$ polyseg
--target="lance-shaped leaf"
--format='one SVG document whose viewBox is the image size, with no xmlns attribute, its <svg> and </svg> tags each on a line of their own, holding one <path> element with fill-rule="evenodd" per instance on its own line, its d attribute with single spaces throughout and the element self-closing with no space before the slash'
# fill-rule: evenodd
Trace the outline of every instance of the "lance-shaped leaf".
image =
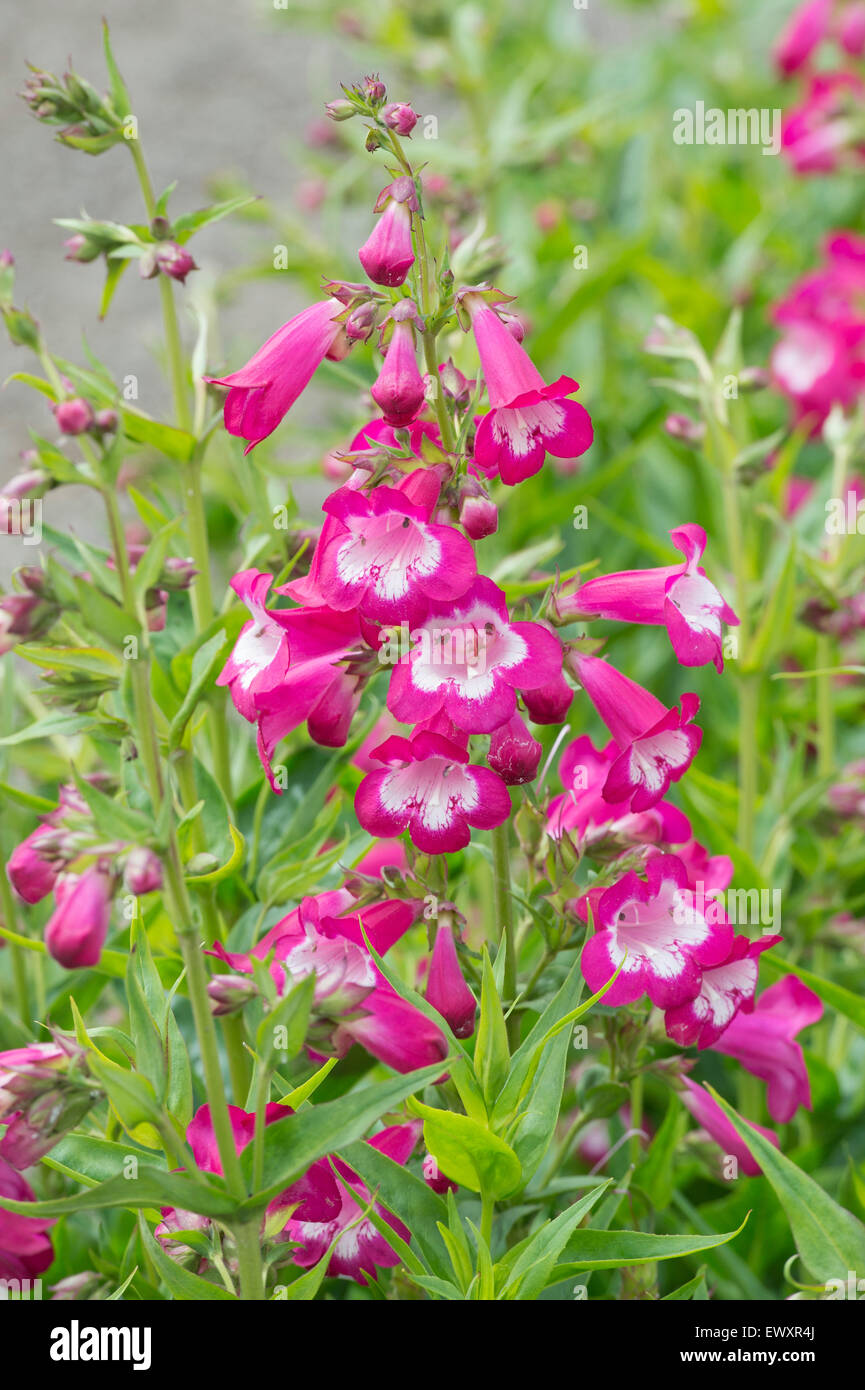
<svg viewBox="0 0 865 1390">
<path fill-rule="evenodd" d="M 605 1268 L 615 1268 L 677 1258 L 698 1253 L 730 1242 L 743 1230 L 748 1217 L 738 1229 L 718 1235 L 658 1235 L 650 1232 L 617 1230 L 605 1231 L 590 1229 L 577 1231 L 568 1242 L 563 1252 L 563 1263 L 557 1266 L 551 1275 L 550 1283 L 559 1283 L 583 1271 Z"/>
</svg>

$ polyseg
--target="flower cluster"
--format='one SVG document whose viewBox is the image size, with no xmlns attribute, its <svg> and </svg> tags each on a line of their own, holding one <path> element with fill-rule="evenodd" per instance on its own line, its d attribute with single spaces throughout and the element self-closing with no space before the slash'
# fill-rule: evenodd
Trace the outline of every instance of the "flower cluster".
<svg viewBox="0 0 865 1390">
<path fill-rule="evenodd" d="M 865 157 L 865 86 L 858 63 L 865 55 L 865 7 L 860 0 L 804 0 L 793 13 L 778 40 L 774 52 L 775 64 L 782 77 L 803 76 L 806 88 L 798 103 L 786 113 L 782 129 L 782 148 L 794 171 L 802 175 L 831 173 L 842 166 L 860 167 Z M 840 52 L 840 65 L 828 70 L 814 66 L 819 54 L 830 41 Z"/>
</svg>

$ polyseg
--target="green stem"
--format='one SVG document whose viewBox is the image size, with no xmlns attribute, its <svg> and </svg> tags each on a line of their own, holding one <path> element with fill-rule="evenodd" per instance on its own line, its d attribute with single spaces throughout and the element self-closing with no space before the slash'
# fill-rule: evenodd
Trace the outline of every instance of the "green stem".
<svg viewBox="0 0 865 1390">
<path fill-rule="evenodd" d="M 266 1297 L 264 1275 L 261 1258 L 259 1224 L 257 1220 L 232 1227 L 237 1250 L 239 1279 L 242 1301 L 264 1301 Z"/>
<path fill-rule="evenodd" d="M 484 1190 L 481 1195 L 482 1197 L 482 1205 L 480 1231 L 481 1235 L 486 1242 L 488 1247 L 491 1246 L 495 1203 L 493 1198 Z"/>
<path fill-rule="evenodd" d="M 10 943 L 9 948 L 12 960 L 17 1008 L 22 1024 L 29 1029 L 31 1025 L 31 1017 L 29 991 L 25 953 L 23 949 L 16 944 Z M 0 907 L 5 927 L 14 933 L 18 930 L 16 906 L 6 869 L 5 854 L 0 854 Z"/>
<path fill-rule="evenodd" d="M 504 962 L 503 992 L 505 1005 L 513 1003 L 517 992 L 517 967 L 513 902 L 511 890 L 509 848 L 509 820 L 491 831 L 493 858 L 494 884 L 494 907 L 502 945 L 505 953 Z M 508 1040 L 512 1050 L 519 1042 L 519 1016 L 513 1011 L 507 1019 Z"/>
<path fill-rule="evenodd" d="M 632 1078 L 630 1090 L 630 1105 L 631 1115 L 628 1127 L 638 1132 L 642 1127 L 644 1079 L 643 1074 L 639 1073 Z M 634 1133 L 630 1139 L 630 1154 L 631 1162 L 634 1166 L 640 1161 L 641 1153 L 641 1137 L 639 1133 Z"/>
<path fill-rule="evenodd" d="M 735 582 L 736 608 L 739 619 L 739 659 L 745 669 L 740 677 L 738 773 L 739 794 L 738 837 L 740 846 L 749 856 L 753 855 L 755 812 L 758 791 L 757 766 L 757 734 L 759 675 L 747 670 L 750 651 L 750 628 L 748 580 L 736 474 L 730 462 L 725 458 L 721 463 L 721 481 L 729 559 Z"/>
<path fill-rule="evenodd" d="M 816 676 L 816 697 L 818 772 L 821 776 L 830 776 L 835 769 L 835 708 L 833 684 L 835 677 L 827 672 L 836 664 L 836 640 L 825 634 L 818 637 L 816 647 L 816 668 L 823 673 Z M 849 462 L 849 446 L 845 439 L 836 445 L 833 456 L 832 485 L 832 498 L 843 498 Z M 828 540 L 828 558 L 829 580 L 833 587 L 841 551 L 842 535 L 833 533 Z"/>
</svg>

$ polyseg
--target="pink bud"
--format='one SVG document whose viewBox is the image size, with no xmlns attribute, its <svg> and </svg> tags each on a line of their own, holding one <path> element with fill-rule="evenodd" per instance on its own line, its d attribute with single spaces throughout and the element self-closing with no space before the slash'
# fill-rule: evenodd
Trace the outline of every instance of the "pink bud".
<svg viewBox="0 0 865 1390">
<path fill-rule="evenodd" d="M 94 418 L 92 409 L 88 402 L 79 396 L 67 400 L 61 401 L 54 405 L 53 409 L 58 426 L 63 434 L 69 436 L 76 436 L 84 433 L 91 428 Z"/>
<path fill-rule="evenodd" d="M 419 118 L 408 103 L 390 103 L 383 108 L 382 117 L 385 125 L 401 137 L 409 137 Z"/>
<path fill-rule="evenodd" d="M 156 264 L 161 271 L 171 277 L 183 283 L 190 272 L 198 268 L 189 252 L 174 242 L 162 242 L 157 245 L 155 252 Z"/>
<path fill-rule="evenodd" d="M 47 896 L 55 886 L 58 871 L 56 863 L 47 855 L 47 837 L 52 833 L 50 827 L 41 824 L 25 838 L 13 851 L 6 866 L 9 879 L 18 895 L 26 902 L 32 904 L 37 903 Z"/>
<path fill-rule="evenodd" d="M 463 1038 L 471 1036 L 474 1031 L 476 1002 L 463 977 L 459 962 L 451 922 L 444 918 L 439 922 L 432 954 L 425 997 L 430 1004 L 444 1017 L 457 1037 Z"/>
<path fill-rule="evenodd" d="M 498 508 L 483 488 L 478 484 L 470 491 L 468 484 L 460 492 L 459 520 L 469 537 L 475 541 L 495 533 L 498 525 Z"/>
<path fill-rule="evenodd" d="M 254 981 L 241 975 L 217 975 L 208 982 L 207 992 L 211 1002 L 212 1014 L 217 1017 L 230 1015 L 242 1009 L 258 992 Z"/>
<path fill-rule="evenodd" d="M 366 273 L 374 283 L 390 287 L 402 285 L 414 261 L 414 254 L 411 232 L 411 211 L 408 202 L 391 198 L 386 202 L 385 208 L 367 240 L 357 254 Z"/>
<path fill-rule="evenodd" d="M 111 879 L 105 871 L 97 866 L 86 870 L 82 875 L 64 875 L 58 879 L 55 889 L 55 909 L 45 928 L 45 944 L 50 955 L 66 968 L 78 968 L 96 965 L 99 959 L 110 921 Z"/>
<path fill-rule="evenodd" d="M 386 88 L 378 74 L 373 74 L 365 77 L 363 86 L 364 94 L 370 103 L 376 105 L 380 104 L 385 101 L 386 95 Z"/>
<path fill-rule="evenodd" d="M 516 712 L 507 723 L 494 731 L 491 737 L 488 759 L 489 766 L 497 773 L 507 785 L 521 785 L 533 780 L 537 773 L 543 750 L 541 744 L 532 737 L 520 715 Z"/>
<path fill-rule="evenodd" d="M 95 260 L 100 254 L 100 247 L 83 234 L 79 233 L 65 240 L 63 244 L 66 250 L 64 260 L 85 263 Z"/>
<path fill-rule="evenodd" d="M 682 413 L 671 413 L 665 420 L 664 428 L 669 436 L 687 444 L 696 445 L 702 440 L 705 434 L 705 425 Z"/>
<path fill-rule="evenodd" d="M 367 341 L 374 330 L 378 314 L 378 305 L 372 300 L 368 300 L 352 310 L 345 323 L 344 328 L 347 337 L 352 341 Z"/>
<path fill-rule="evenodd" d="M 115 433 L 118 427 L 119 419 L 117 412 L 109 407 L 96 412 L 94 419 L 94 426 L 101 433 Z"/>
<path fill-rule="evenodd" d="M 124 883 L 128 891 L 136 897 L 160 889 L 163 879 L 160 860 L 153 851 L 144 847 L 134 847 L 126 857 L 123 872 Z"/>
<path fill-rule="evenodd" d="M 841 16 L 838 33 L 839 41 L 846 52 L 855 57 L 862 57 L 865 52 L 865 3 L 853 3 L 846 6 Z"/>
<path fill-rule="evenodd" d="M 523 692 L 523 700 L 530 718 L 534 723 L 543 725 L 563 723 L 575 693 L 561 674 L 557 679 L 538 689 Z"/>
<path fill-rule="evenodd" d="M 410 301 L 402 300 L 391 315 L 395 320 L 393 332 L 379 376 L 371 389 L 371 395 L 381 410 L 386 423 L 397 428 L 411 424 L 423 406 L 425 397 L 424 381 L 417 364 L 412 323 L 408 317 L 397 317 L 408 304 L 414 314 L 414 307 Z"/>
</svg>

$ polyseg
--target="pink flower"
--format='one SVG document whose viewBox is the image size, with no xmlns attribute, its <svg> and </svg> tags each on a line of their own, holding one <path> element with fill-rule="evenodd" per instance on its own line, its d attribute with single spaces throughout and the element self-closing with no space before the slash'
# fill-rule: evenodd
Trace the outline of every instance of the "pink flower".
<svg viewBox="0 0 865 1390">
<path fill-rule="evenodd" d="M 833 173 L 843 163 L 859 166 L 865 158 L 865 144 L 857 134 L 858 121 L 865 105 L 865 84 L 857 74 L 847 70 L 813 75 L 805 100 L 786 113 L 782 125 L 781 143 L 783 151 L 797 174 Z"/>
<path fill-rule="evenodd" d="M 865 5 L 859 0 L 853 0 L 853 3 L 845 3 L 838 25 L 838 39 L 843 49 L 853 57 L 862 57 L 865 52 Z"/>
<path fill-rule="evenodd" d="M 750 1072 L 768 1083 L 767 1102 L 770 1115 L 776 1123 L 789 1123 L 800 1104 L 807 1109 L 811 1108 L 810 1084 L 801 1046 L 795 1040 L 795 1035 L 803 1028 L 819 1020 L 823 1013 L 823 1005 L 818 996 L 793 975 L 784 978 L 761 995 L 752 1012 L 738 1014 L 712 1046 L 714 1050 L 735 1058 Z"/>
<path fill-rule="evenodd" d="M 403 175 L 381 191 L 374 207 L 374 212 L 381 215 L 368 239 L 358 253 L 364 271 L 375 284 L 391 287 L 402 285 L 415 259 L 412 241 L 411 213 L 420 209 L 413 179 Z"/>
<path fill-rule="evenodd" d="M 404 138 L 409 137 L 417 122 L 418 116 L 409 103 L 392 102 L 387 104 L 383 109 L 382 116 L 385 124 L 399 136 Z"/>
<path fill-rule="evenodd" d="M 516 712 L 516 689 L 541 687 L 561 673 L 561 648 L 557 638 L 545 626 L 529 622 L 510 622 L 504 593 L 489 579 L 480 575 L 459 599 L 446 603 L 432 603 L 427 619 L 411 632 L 412 652 L 394 665 L 387 701 L 389 710 L 403 723 L 429 719 L 442 711 L 461 729 L 468 733 L 489 733 L 506 723 Z"/>
<path fill-rule="evenodd" d="M 686 556 L 684 565 L 620 572 L 590 580 L 555 600 L 559 618 L 589 617 L 655 625 L 665 625 L 678 660 L 683 666 L 699 666 L 712 661 L 719 672 L 723 670 L 722 641 L 722 622 L 737 626 L 739 620 L 699 565 L 706 543 L 706 532 L 698 525 L 688 524 L 670 532 L 674 545 Z"/>
<path fill-rule="evenodd" d="M 70 1074 L 70 1059 L 79 1060 L 84 1052 L 72 1042 L 64 1040 L 63 1045 L 54 1042 L 32 1044 L 26 1047 L 0 1053 L 0 1122 L 7 1122 L 6 1132 L 0 1143 L 0 1157 L 19 1170 L 32 1166 L 53 1148 L 64 1134 L 79 1122 L 98 1096 L 89 1085 Z"/>
<path fill-rule="evenodd" d="M 832 17 L 833 0 L 805 0 L 792 14 L 773 49 L 773 57 L 780 74 L 785 77 L 790 76 L 804 65 L 830 32 Z"/>
<path fill-rule="evenodd" d="M 52 1244 L 47 1232 L 54 1222 L 52 1218 L 22 1216 L 0 1208 L 0 1277 L 7 1279 L 31 1279 L 43 1273 L 51 1264 L 54 1258 Z M 17 1201 L 34 1201 L 35 1197 L 32 1189 L 23 1177 L 4 1159 L 0 1157 L 0 1197 Z"/>
<path fill-rule="evenodd" d="M 371 1195 L 356 1173 L 341 1160 L 333 1159 L 339 1174 L 336 1184 L 341 1204 L 337 1213 L 329 1222 L 322 1224 L 306 1222 L 297 1213 L 291 1217 L 285 1229 L 286 1238 L 299 1244 L 291 1257 L 302 1268 L 310 1268 L 323 1258 L 331 1244 L 336 1241 L 327 1270 L 329 1277 L 345 1276 L 363 1285 L 377 1278 L 377 1269 L 399 1266 L 401 1259 L 368 1218 L 360 1215 L 370 1202 Z M 404 1166 L 413 1151 L 420 1133 L 419 1121 L 386 1128 L 366 1142 L 396 1163 Z M 375 1212 L 405 1241 L 410 1241 L 411 1234 L 405 1225 L 379 1204 L 375 1202 Z"/>
<path fill-rule="evenodd" d="M 163 881 L 162 866 L 160 860 L 153 851 L 142 847 L 135 847 L 129 852 L 124 861 L 123 874 L 124 885 L 133 896 L 141 896 L 160 889 Z"/>
<path fill-rule="evenodd" d="M 476 1006 L 475 998 L 465 982 L 460 965 L 452 926 L 446 915 L 440 915 L 429 968 L 425 998 L 447 1021 L 456 1037 L 463 1038 L 470 1037 L 474 1031 Z"/>
<path fill-rule="evenodd" d="M 362 618 L 383 623 L 418 623 L 425 617 L 433 598 L 440 601 L 462 597 L 476 575 L 476 562 L 471 544 L 456 528 L 431 522 L 440 486 L 433 474 L 419 479 L 415 501 L 407 489 L 379 486 L 367 495 L 346 486 L 331 495 L 323 506 L 333 527 L 321 540 L 318 585 L 326 603 L 341 612 L 356 608 Z"/>
<path fill-rule="evenodd" d="M 387 740 L 372 755 L 389 766 L 366 776 L 355 796 L 355 810 L 362 827 L 377 836 L 398 835 L 407 829 L 415 846 L 427 853 L 452 853 L 467 846 L 470 840 L 470 827 L 489 829 L 507 820 L 511 809 L 510 797 L 502 778 L 486 767 L 469 765 L 469 752 L 438 733 L 420 731 L 408 739 L 395 736 Z"/>
<path fill-rule="evenodd" d="M 288 672 L 289 652 L 286 631 L 288 612 L 267 610 L 266 602 L 273 576 L 252 568 L 238 573 L 231 579 L 231 587 L 248 609 L 252 617 L 241 630 L 228 660 L 217 678 L 216 685 L 228 687 L 235 705 L 241 715 L 250 722 L 254 722 L 257 714 L 256 697 L 277 688 Z"/>
<path fill-rule="evenodd" d="M 566 398 L 579 389 L 577 381 L 564 376 L 548 386 L 520 344 L 481 294 L 469 292 L 461 300 L 471 320 L 491 407 L 480 423 L 475 441 L 474 462 L 479 471 L 489 477 L 500 476 L 503 482 L 512 486 L 540 471 L 547 453 L 569 459 L 580 456 L 591 446 L 593 435 L 590 417 L 581 405 Z"/>
<path fill-rule="evenodd" d="M 780 326 L 782 335 L 772 352 L 771 365 L 775 383 L 793 402 L 796 421 L 808 419 L 817 431 L 835 402 L 848 409 L 865 388 L 865 310 L 862 305 L 865 294 L 865 241 L 851 233 L 835 232 L 825 241 L 823 266 L 799 280 L 773 310 L 774 321 Z"/>
<path fill-rule="evenodd" d="M 45 944 L 50 955 L 66 968 L 80 968 L 96 965 L 109 927 L 112 891 L 111 875 L 97 864 L 79 875 L 63 874 L 55 885 L 55 908 L 45 928 Z"/>
<path fill-rule="evenodd" d="M 529 718 L 536 724 L 546 725 L 563 723 L 574 697 L 574 691 L 560 671 L 559 674 L 550 680 L 544 687 L 523 692 L 523 699 Z"/>
<path fill-rule="evenodd" d="M 386 423 L 396 428 L 406 427 L 413 422 L 424 404 L 425 394 L 424 381 L 417 364 L 415 347 L 414 324 L 417 319 L 417 312 L 411 300 L 400 300 L 389 316 L 393 328 L 383 365 L 371 390 L 372 397 L 381 410 Z"/>
<path fill-rule="evenodd" d="M 686 815 L 670 804 L 662 800 L 644 812 L 630 812 L 628 801 L 613 803 L 604 796 L 604 785 L 619 754 L 618 746 L 612 741 L 599 751 L 587 735 L 581 735 L 567 746 L 561 760 L 559 774 L 566 793 L 551 799 L 548 808 L 547 833 L 556 840 L 564 833 L 586 842 L 610 841 L 626 846 L 637 844 L 683 844 L 691 838 L 691 827 Z"/>
<path fill-rule="evenodd" d="M 155 260 L 159 269 L 170 277 L 184 283 L 188 274 L 198 268 L 191 254 L 184 248 L 172 242 L 160 242 L 155 249 Z"/>
<path fill-rule="evenodd" d="M 744 1173 L 751 1176 L 759 1176 L 762 1171 L 749 1149 L 714 1098 L 701 1086 L 687 1078 L 682 1078 L 684 1089 L 681 1093 L 681 1099 L 698 1123 L 721 1148 L 724 1154 L 734 1156 L 738 1161 Z M 776 1147 L 780 1149 L 780 1142 L 774 1132 L 754 1122 L 748 1121 Z"/>
<path fill-rule="evenodd" d="M 533 781 L 537 774 L 543 750 L 542 744 L 533 738 L 519 713 L 515 713 L 508 721 L 493 732 L 488 753 L 488 766 L 497 773 L 508 786 L 521 785 Z"/>
<path fill-rule="evenodd" d="M 85 433 L 92 426 L 94 418 L 93 412 L 89 403 L 80 396 L 57 402 L 52 408 L 59 428 L 64 435 L 75 436 Z"/>
<path fill-rule="evenodd" d="M 582 952 L 581 967 L 589 988 L 596 993 L 613 975 L 623 960 L 621 973 L 603 999 L 610 1007 L 633 1003 L 646 994 L 657 1007 L 668 1009 L 695 997 L 700 989 L 702 970 L 716 965 L 728 955 L 734 932 L 727 921 L 710 923 L 696 905 L 694 892 L 688 888 L 685 867 L 674 855 L 653 854 L 646 863 L 647 882 L 630 871 L 597 898 L 595 935 L 588 940 Z"/>
<path fill-rule="evenodd" d="M 262 960 L 272 953 L 271 974 L 281 994 L 290 980 L 316 973 L 315 1020 L 307 1042 L 321 1054 L 342 1056 L 355 1043 L 403 1074 L 417 1067 L 431 1065 L 447 1056 L 447 1046 L 443 1034 L 424 1014 L 398 996 L 374 967 L 363 934 L 381 955 L 414 923 L 419 904 L 393 900 L 376 903 L 355 914 L 347 911 L 355 902 L 345 889 L 309 897 L 268 932 L 249 955 L 228 952 L 217 942 L 211 952 L 244 975 L 253 972 L 250 956 Z"/>
<path fill-rule="evenodd" d="M 18 895 L 27 903 L 36 904 L 44 898 L 54 889 L 59 871 L 56 855 L 57 848 L 55 832 L 49 816 L 44 823 L 36 827 L 13 851 L 6 866 L 9 879 Z"/>
<path fill-rule="evenodd" d="M 335 319 L 345 308 L 338 299 L 331 298 L 313 304 L 277 330 L 241 369 L 222 378 L 205 378 L 209 383 L 230 388 L 224 404 L 224 421 L 227 432 L 247 440 L 246 454 L 276 429 L 287 412 L 307 386 L 316 369 L 325 358 L 337 358 L 344 355 L 340 325 Z"/>
<path fill-rule="evenodd" d="M 757 983 L 759 954 L 780 942 L 781 936 L 769 935 L 751 943 L 745 936 L 736 936 L 726 959 L 714 967 L 704 970 L 699 993 L 693 999 L 667 1010 L 665 1020 L 667 1035 L 681 1047 L 697 1046 L 700 1050 L 715 1044 L 740 1011 L 752 1007 Z"/>
<path fill-rule="evenodd" d="M 318 1223 L 330 1221 L 339 1209 L 339 1197 L 336 1182 L 325 1158 L 315 1161 L 300 1178 L 276 1197 L 267 1207 L 267 1216 L 272 1216 L 288 1206 L 296 1205 L 295 1217 L 300 1221 Z M 187 1127 L 186 1138 L 198 1168 L 204 1172 L 223 1175 L 209 1104 L 198 1109 Z M 189 1248 L 167 1238 L 185 1229 L 206 1230 L 210 1224 L 209 1218 L 169 1207 L 162 1209 L 163 1220 L 156 1228 L 154 1234 L 168 1244 L 170 1250 L 178 1256 Z M 253 1140 L 255 1129 L 255 1114 L 229 1104 L 228 1109 L 236 1153 L 240 1155 Z M 289 1107 L 276 1103 L 268 1103 L 265 1110 L 265 1124 L 290 1123 L 294 1113 Z"/>
<path fill-rule="evenodd" d="M 682 695 L 681 706 L 668 709 L 649 692 L 600 659 L 572 652 L 569 659 L 573 661 L 576 675 L 615 740 L 619 754 L 611 766 L 603 787 L 603 798 L 612 803 L 628 802 L 632 811 L 644 811 L 656 804 L 666 794 L 671 782 L 679 780 L 687 770 L 700 747 L 702 731 L 692 723 L 699 707 L 698 697 L 690 692 Z"/>
<path fill-rule="evenodd" d="M 473 540 L 482 539 L 496 532 L 498 525 L 498 508 L 486 491 L 474 478 L 468 478 L 459 493 L 459 523 Z"/>
</svg>

